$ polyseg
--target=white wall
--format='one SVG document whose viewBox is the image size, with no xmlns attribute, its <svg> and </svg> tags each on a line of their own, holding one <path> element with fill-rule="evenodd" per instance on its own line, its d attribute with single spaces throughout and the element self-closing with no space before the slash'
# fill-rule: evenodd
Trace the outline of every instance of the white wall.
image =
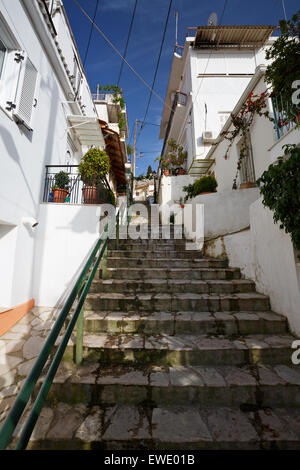
<svg viewBox="0 0 300 470">
<path fill-rule="evenodd" d="M 292 244 L 290 235 L 279 228 L 279 224 L 275 224 L 273 220 L 273 213 L 262 205 L 262 197 L 250 206 L 251 241 L 254 272 L 254 278 L 258 291 L 270 296 L 271 306 L 274 311 L 282 314 L 287 317 L 292 331 L 300 336 L 300 295 L 299 278 L 300 265 L 295 256 L 295 251 Z"/>
<path fill-rule="evenodd" d="M 250 206 L 259 196 L 259 190 L 255 188 L 238 190 L 218 192 L 209 194 L 201 195 L 187 201 L 187 204 L 191 203 L 194 206 L 198 204 L 204 204 L 204 234 L 206 239 L 213 238 L 228 234 L 245 229 L 250 224 L 249 211 Z"/>
<path fill-rule="evenodd" d="M 181 197 L 184 201 L 186 194 L 183 190 L 183 187 L 193 183 L 196 178 L 186 175 L 168 176 L 162 175 L 160 183 L 160 187 L 158 197 L 158 203 L 162 205 L 168 204 L 179 203 Z"/>
<path fill-rule="evenodd" d="M 40 223 L 36 230 L 36 252 L 34 268 L 34 297 L 38 306 L 47 306 L 62 305 L 71 289 L 99 235 L 99 225 L 100 207 L 95 205 L 72 205 L 51 203 L 40 205 Z"/>
<path fill-rule="evenodd" d="M 33 280 L 35 241 L 35 233 L 29 233 L 22 223 L 22 217 L 32 217 L 40 222 L 39 208 L 42 198 L 46 164 L 69 164 L 67 153 L 68 147 L 67 139 L 68 129 L 67 114 L 81 113 L 78 105 L 64 103 L 71 99 L 67 92 L 73 89 L 70 82 L 68 86 L 68 78 L 54 41 L 42 16 L 38 32 L 34 27 L 26 9 L 25 4 L 39 15 L 39 6 L 38 2 L 0 0 L 0 12 L 18 45 L 18 49 L 26 52 L 38 72 L 38 84 L 35 91 L 36 105 L 33 112 L 32 131 L 16 123 L 5 109 L 5 102 L 0 102 L 0 150 L 1 160 L 0 183 L 0 223 L 13 226 L 14 237 L 10 234 L 0 238 L 0 253 L 5 253 L 1 260 L 1 271 L 9 274 L 4 284 L 7 288 L 0 290 L 0 307 L 11 307 L 27 301 L 33 297 Z M 70 43 L 65 50 L 65 56 L 71 65 L 73 58 L 73 47 Z M 87 90 L 85 101 L 87 112 L 93 112 L 93 104 Z M 57 35 L 56 40 L 62 41 L 62 49 L 71 38 L 67 30 L 64 37 Z M 42 33 L 49 37 L 48 48 L 44 48 L 39 37 Z M 1 96 L 5 97 L 6 89 L 0 79 Z M 80 154 L 81 146 L 73 135 L 74 141 L 78 148 L 76 159 Z M 59 67 L 53 68 L 53 59 L 58 61 Z M 87 86 L 85 78 L 82 85 Z M 61 34 L 63 29 L 59 28 Z"/>
</svg>

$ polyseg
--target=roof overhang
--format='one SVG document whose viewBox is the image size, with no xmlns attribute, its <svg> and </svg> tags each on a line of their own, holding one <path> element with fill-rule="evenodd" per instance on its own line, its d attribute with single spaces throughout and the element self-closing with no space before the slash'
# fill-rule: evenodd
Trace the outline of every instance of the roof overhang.
<svg viewBox="0 0 300 470">
<path fill-rule="evenodd" d="M 184 48 L 182 56 L 181 56 L 175 52 L 173 57 L 167 90 L 165 98 L 165 102 L 161 120 L 160 128 L 160 132 L 159 139 L 163 139 L 165 136 L 166 129 L 169 119 L 171 111 L 173 99 L 172 100 L 173 93 L 179 89 L 182 76 L 188 53 L 189 47 L 192 41 L 192 38 L 186 38 L 186 42 Z"/>
<path fill-rule="evenodd" d="M 99 121 L 105 140 L 105 147 L 106 151 L 109 156 L 111 164 L 111 169 L 116 179 L 117 185 L 126 185 L 125 170 L 125 165 L 126 157 L 123 152 L 121 142 L 120 135 L 115 131 L 109 128 L 108 124 L 104 121 L 100 120 Z"/>
<path fill-rule="evenodd" d="M 99 119 L 96 117 L 91 117 L 76 115 L 67 116 L 70 127 L 75 134 L 82 146 L 92 146 L 105 148 L 105 143 L 103 135 L 101 128 L 99 124 Z"/>
<path fill-rule="evenodd" d="M 198 26 L 194 40 L 194 49 L 209 49 L 213 48 L 217 49 L 222 48 L 258 48 L 263 46 L 267 41 L 276 27 L 269 25 L 240 25 L 224 26 L 218 25 L 220 26 Z"/>
<path fill-rule="evenodd" d="M 194 159 L 187 173 L 191 176 L 200 176 L 198 177 L 205 175 L 215 161 L 214 159 Z"/>
</svg>

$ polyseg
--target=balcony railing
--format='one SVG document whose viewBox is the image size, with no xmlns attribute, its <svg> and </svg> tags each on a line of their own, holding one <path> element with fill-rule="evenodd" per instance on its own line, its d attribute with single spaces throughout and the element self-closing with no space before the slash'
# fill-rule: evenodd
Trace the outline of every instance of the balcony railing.
<svg viewBox="0 0 300 470">
<path fill-rule="evenodd" d="M 93 188 L 92 186 L 86 187 L 81 180 L 78 170 L 78 165 L 47 165 L 46 170 L 43 197 L 43 202 L 46 203 L 50 202 L 72 204 L 90 204 L 111 203 L 111 190 L 107 180 L 99 178 L 96 185 Z M 62 171 L 67 173 L 69 177 L 69 185 L 68 190 L 66 193 L 54 191 L 55 185 L 55 175 Z"/>
<path fill-rule="evenodd" d="M 290 102 L 284 101 L 281 95 L 272 98 L 272 102 L 274 121 L 275 128 L 276 134 L 277 139 L 279 139 L 295 126 L 296 114 L 294 120 L 292 116 L 292 112 L 295 113 L 295 105 L 292 106 Z"/>
</svg>

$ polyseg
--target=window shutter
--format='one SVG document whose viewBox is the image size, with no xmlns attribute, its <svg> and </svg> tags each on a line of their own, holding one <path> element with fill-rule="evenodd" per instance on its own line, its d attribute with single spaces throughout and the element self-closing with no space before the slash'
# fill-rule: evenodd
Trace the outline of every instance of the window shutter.
<svg viewBox="0 0 300 470">
<path fill-rule="evenodd" d="M 31 124 L 34 101 L 34 98 L 37 80 L 38 73 L 36 69 L 25 53 L 22 63 L 19 78 L 17 91 L 16 98 L 15 102 L 16 106 L 13 112 L 14 116 L 20 121 L 27 127 L 32 130 Z"/>
</svg>

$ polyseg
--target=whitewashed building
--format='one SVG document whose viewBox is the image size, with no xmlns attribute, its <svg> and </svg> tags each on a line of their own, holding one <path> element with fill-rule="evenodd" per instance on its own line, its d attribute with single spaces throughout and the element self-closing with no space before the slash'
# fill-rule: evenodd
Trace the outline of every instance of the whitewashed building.
<svg viewBox="0 0 300 470">
<path fill-rule="evenodd" d="M 184 196 L 182 187 L 194 181 L 194 176 L 198 177 L 205 173 L 212 162 L 207 160 L 203 161 L 226 121 L 254 74 L 257 66 L 266 64 L 265 50 L 274 40 L 271 35 L 275 27 L 269 26 L 201 26 L 197 28 L 189 28 L 184 47 L 180 53 L 174 53 L 162 116 L 160 131 L 160 138 L 164 140 L 162 158 L 169 151 L 167 142 L 171 137 L 189 153 L 185 166 L 187 176 L 161 177 L 159 196 L 160 202 L 167 203 L 170 197 L 177 200 Z"/>
<path fill-rule="evenodd" d="M 42 0 L 0 0 L 0 226 L 0 307 L 2 311 L 20 306 L 25 310 L 34 304 L 52 306 L 60 301 L 99 233 L 99 206 L 81 205 L 79 199 L 73 204 L 57 204 L 49 202 L 49 191 L 45 183 L 49 174 L 65 169 L 64 165 L 77 165 L 81 156 L 92 146 L 105 149 L 106 141 L 70 26 L 61 0 L 46 1 Z M 109 178 L 114 184 L 115 178 L 113 171 Z M 124 161 L 127 157 L 123 155 L 122 168 L 125 175 Z"/>
</svg>

